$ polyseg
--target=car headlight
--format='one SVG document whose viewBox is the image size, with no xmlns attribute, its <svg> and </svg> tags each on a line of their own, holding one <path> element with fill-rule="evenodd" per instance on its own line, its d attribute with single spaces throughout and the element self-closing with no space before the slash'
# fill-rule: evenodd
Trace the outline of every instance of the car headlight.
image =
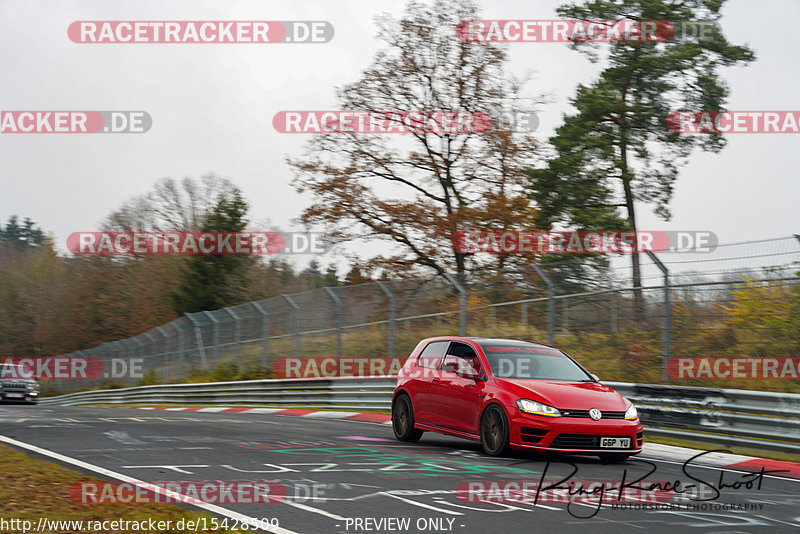
<svg viewBox="0 0 800 534">
<path fill-rule="evenodd" d="M 32 390 L 36 389 L 36 384 L 31 383 L 29 383 L 25 385 L 28 390 Z"/>
<path fill-rule="evenodd" d="M 634 420 L 638 419 L 638 412 L 635 406 L 631 403 L 629 407 L 627 408 L 625 412 L 625 416 L 624 416 L 626 420 Z M 631 402 L 626 399 L 625 398 L 626 402 L 630 403 Z"/>
<path fill-rule="evenodd" d="M 518 408 L 524 413 L 548 417 L 560 417 L 560 413 L 559 410 L 553 407 L 539 402 L 526 399 L 518 399 L 517 404 Z"/>
</svg>

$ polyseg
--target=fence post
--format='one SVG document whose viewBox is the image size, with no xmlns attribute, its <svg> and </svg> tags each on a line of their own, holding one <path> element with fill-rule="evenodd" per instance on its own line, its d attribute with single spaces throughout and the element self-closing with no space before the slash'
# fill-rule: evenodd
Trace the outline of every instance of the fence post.
<svg viewBox="0 0 800 534">
<path fill-rule="evenodd" d="M 128 341 L 127 345 L 126 354 L 128 361 L 128 368 L 132 367 L 132 361 L 135 354 L 135 346 L 134 348 L 135 343 L 131 343 L 131 341 L 136 341 L 135 337 L 132 337 L 127 340 Z"/>
<path fill-rule="evenodd" d="M 241 328 L 240 317 L 230 308 L 224 308 L 224 312 L 225 311 L 231 316 L 234 322 L 235 350 L 236 361 L 240 371 L 242 367 L 241 346 Z"/>
<path fill-rule="evenodd" d="M 645 250 L 650 258 L 662 272 L 664 276 L 663 295 L 663 317 L 662 340 L 662 356 L 663 360 L 662 370 L 664 379 L 668 379 L 666 370 L 668 360 L 671 354 L 671 304 L 670 289 L 669 270 L 651 250 Z"/>
<path fill-rule="evenodd" d="M 386 295 L 389 301 L 389 331 L 388 354 L 390 358 L 394 357 L 395 347 L 396 323 L 396 300 L 394 295 L 384 282 L 378 281 L 377 283 L 382 290 Z"/>
<path fill-rule="evenodd" d="M 186 313 L 185 315 L 190 322 L 193 326 L 193 330 L 195 335 L 195 339 L 198 350 L 200 357 L 200 361 L 203 369 L 208 369 L 208 362 L 206 357 L 202 334 L 200 326 L 192 314 Z"/>
<path fill-rule="evenodd" d="M 150 355 L 152 360 L 155 353 L 153 349 L 153 345 L 154 345 L 156 341 L 154 337 L 151 335 L 149 331 L 143 333 L 144 337 L 150 342 L 151 350 L 152 354 Z M 152 362 L 151 367 L 155 375 L 155 364 L 153 363 Z"/>
<path fill-rule="evenodd" d="M 169 375 L 166 359 L 167 357 L 167 343 L 168 335 L 162 326 L 156 328 L 159 332 L 163 336 L 162 341 L 161 364 L 162 368 L 162 379 L 164 383 L 168 383 Z"/>
<path fill-rule="evenodd" d="M 261 370 L 266 371 L 268 362 L 269 344 L 269 313 L 262 307 L 260 303 L 254 301 L 251 303 L 256 310 L 262 315 L 262 347 Z"/>
<path fill-rule="evenodd" d="M 551 279 L 546 275 L 539 265 L 531 265 L 534 269 L 545 282 L 548 288 L 548 302 L 547 306 L 548 310 L 548 324 L 547 328 L 548 332 L 548 344 L 554 345 L 555 318 L 555 285 Z"/>
<path fill-rule="evenodd" d="M 337 360 L 341 360 L 342 338 L 342 324 L 343 320 L 342 313 L 342 301 L 332 288 L 328 287 L 324 287 L 325 292 L 331 297 L 336 307 L 336 356 Z"/>
<path fill-rule="evenodd" d="M 115 373 L 115 359 L 121 359 L 123 352 L 123 348 L 124 344 L 122 340 L 112 342 L 111 357 L 109 361 L 107 366 L 104 361 L 103 370 L 104 368 L 103 378 L 105 379 L 112 378 Z"/>
<path fill-rule="evenodd" d="M 212 322 L 213 326 L 212 342 L 214 346 L 213 352 L 215 360 L 215 363 L 219 364 L 219 334 L 220 324 L 218 319 L 209 311 L 203 311 L 202 313 L 206 315 Z"/>
<path fill-rule="evenodd" d="M 611 301 L 611 330 L 614 334 L 618 333 L 618 295 L 616 291 L 610 293 Z"/>
<path fill-rule="evenodd" d="M 295 340 L 294 357 L 300 357 L 300 315 L 301 309 L 293 299 L 289 295 L 283 294 L 282 297 L 293 307 L 294 311 L 294 322 Z"/>
<path fill-rule="evenodd" d="M 143 342 L 139 339 L 139 336 L 132 338 L 134 342 L 135 342 L 139 349 L 139 355 L 142 361 L 142 365 L 141 369 L 143 373 L 144 369 L 144 346 Z M 143 378 L 143 376 L 142 376 L 138 378 Z"/>
<path fill-rule="evenodd" d="M 178 333 L 178 342 L 177 346 L 178 358 L 179 370 L 182 378 L 186 377 L 184 358 L 184 330 L 178 326 L 178 320 L 176 320 L 171 322 L 172 326 Z"/>
<path fill-rule="evenodd" d="M 456 278 L 448 273 L 443 273 L 443 276 L 453 285 L 460 295 L 459 318 L 459 336 L 466 336 L 467 316 L 467 294 L 466 290 Z"/>
</svg>

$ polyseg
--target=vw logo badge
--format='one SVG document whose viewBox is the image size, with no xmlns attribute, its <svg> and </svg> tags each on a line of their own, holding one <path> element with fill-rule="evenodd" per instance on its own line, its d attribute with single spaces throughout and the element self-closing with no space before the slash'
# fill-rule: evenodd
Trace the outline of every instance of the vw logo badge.
<svg viewBox="0 0 800 534">
<path fill-rule="evenodd" d="M 592 408 L 589 412 L 590 417 L 594 420 L 597 420 L 601 419 L 602 415 L 601 411 L 595 408 Z"/>
</svg>

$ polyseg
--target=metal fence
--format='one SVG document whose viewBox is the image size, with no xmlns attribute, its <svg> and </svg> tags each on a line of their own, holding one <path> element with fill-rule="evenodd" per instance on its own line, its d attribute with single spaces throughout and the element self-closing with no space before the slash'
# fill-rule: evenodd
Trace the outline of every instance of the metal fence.
<svg viewBox="0 0 800 534">
<path fill-rule="evenodd" d="M 738 390 L 605 382 L 636 405 L 648 435 L 665 437 L 757 451 L 776 451 L 794 454 L 800 453 L 800 395 Z M 368 378 L 265 380 L 147 386 L 114 390 L 81 392 L 42 399 L 42 403 L 50 405 L 119 404 L 153 404 L 267 406 L 285 408 L 293 407 L 355 410 L 389 410 L 396 379 L 376 377 Z"/>
<path fill-rule="evenodd" d="M 713 253 L 677 252 L 642 257 L 642 288 L 630 287 L 628 257 L 615 258 L 605 268 L 594 268 L 583 262 L 569 261 L 534 265 L 528 274 L 508 283 L 468 282 L 451 275 L 422 279 L 383 281 L 349 286 L 328 287 L 185 316 L 139 335 L 66 355 L 102 360 L 105 374 L 93 380 L 53 380 L 45 385 L 47 394 L 102 387 L 119 387 L 143 384 L 269 377 L 273 364 L 281 358 L 316 356 L 345 357 L 405 357 L 423 337 L 457 334 L 518 338 L 557 344 L 605 380 L 798 391 L 799 380 L 750 377 L 736 381 L 707 377 L 676 379 L 665 374 L 665 363 L 670 357 L 789 358 L 800 355 L 800 238 L 794 237 L 721 245 Z"/>
</svg>

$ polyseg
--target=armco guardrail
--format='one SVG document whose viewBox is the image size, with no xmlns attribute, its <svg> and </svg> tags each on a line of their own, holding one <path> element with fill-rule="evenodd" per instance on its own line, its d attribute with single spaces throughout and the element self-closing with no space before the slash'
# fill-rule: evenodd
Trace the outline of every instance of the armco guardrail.
<svg viewBox="0 0 800 534">
<path fill-rule="evenodd" d="M 766 450 L 800 454 L 800 395 L 794 394 L 726 389 L 605 382 L 635 403 L 648 434 L 687 440 L 701 441 L 722 446 L 756 450 Z"/>
<path fill-rule="evenodd" d="M 73 405 L 98 404 L 179 404 L 222 405 L 229 404 L 315 408 L 364 409 L 388 409 L 397 378 L 387 377 L 342 377 L 329 379 L 272 379 L 191 384 L 179 384 L 144 386 L 128 388 L 80 392 L 40 399 L 40 404 Z"/>
<path fill-rule="evenodd" d="M 768 450 L 800 454 L 800 395 L 741 390 L 604 382 L 635 403 L 648 434 L 753 450 Z M 53 405 L 118 404 L 152 404 L 245 405 L 361 410 L 368 409 L 388 410 L 395 383 L 394 377 L 343 377 L 328 379 L 279 379 L 191 384 L 158 385 L 82 392 L 41 399 L 39 403 Z"/>
</svg>

